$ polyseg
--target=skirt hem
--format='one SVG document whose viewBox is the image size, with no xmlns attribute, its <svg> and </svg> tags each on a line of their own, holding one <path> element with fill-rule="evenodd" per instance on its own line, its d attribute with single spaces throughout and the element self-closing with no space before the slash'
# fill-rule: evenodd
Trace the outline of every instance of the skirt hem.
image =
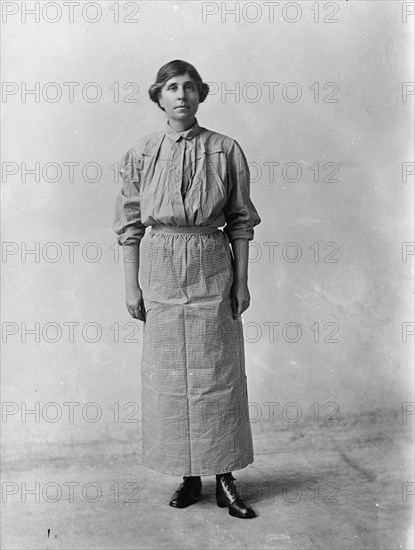
<svg viewBox="0 0 415 550">
<path fill-rule="evenodd" d="M 192 477 L 199 476 L 211 476 L 229 472 L 237 471 L 245 468 L 254 462 L 253 456 L 251 459 L 242 465 L 236 465 L 232 467 L 228 467 L 224 469 L 219 469 L 219 471 L 211 472 L 213 471 L 205 472 L 207 471 L 201 472 L 187 472 L 189 471 L 174 472 L 161 470 L 154 466 L 147 464 L 143 461 L 142 464 L 146 467 L 163 474 L 175 476 L 187 476 L 185 477 L 194 476 Z"/>
</svg>

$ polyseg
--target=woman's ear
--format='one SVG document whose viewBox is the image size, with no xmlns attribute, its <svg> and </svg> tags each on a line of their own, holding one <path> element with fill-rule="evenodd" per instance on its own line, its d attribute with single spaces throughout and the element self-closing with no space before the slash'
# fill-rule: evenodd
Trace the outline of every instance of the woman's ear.
<svg viewBox="0 0 415 550">
<path fill-rule="evenodd" d="M 164 105 L 161 99 L 161 94 L 159 94 L 158 97 L 158 104 L 160 108 L 164 111 L 165 109 L 164 110 Z"/>
</svg>

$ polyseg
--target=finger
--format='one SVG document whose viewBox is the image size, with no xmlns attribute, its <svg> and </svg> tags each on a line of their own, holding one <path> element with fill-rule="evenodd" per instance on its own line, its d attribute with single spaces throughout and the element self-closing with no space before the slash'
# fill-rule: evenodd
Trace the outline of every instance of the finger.
<svg viewBox="0 0 415 550">
<path fill-rule="evenodd" d="M 146 311 L 143 299 L 140 303 L 140 307 L 139 305 L 141 316 L 142 314 L 142 320 L 145 321 L 146 317 Z"/>
<path fill-rule="evenodd" d="M 133 317 L 138 320 L 143 321 L 144 321 L 144 317 L 142 313 L 139 309 L 136 309 L 135 308 Z"/>
<path fill-rule="evenodd" d="M 242 313 L 244 309 L 243 308 L 244 304 L 244 300 L 243 299 L 239 299 L 238 301 L 237 299 L 237 303 L 236 314 L 238 318 Z"/>
<path fill-rule="evenodd" d="M 134 318 L 138 318 L 139 310 L 137 308 L 129 307 L 128 310 L 129 314 Z"/>
<path fill-rule="evenodd" d="M 249 305 L 249 301 L 244 301 L 239 304 L 238 313 L 239 316 L 243 314 L 242 313 L 248 309 Z"/>
<path fill-rule="evenodd" d="M 233 319 L 236 319 L 237 315 L 238 307 L 237 302 L 235 297 L 232 301 L 232 313 Z"/>
</svg>

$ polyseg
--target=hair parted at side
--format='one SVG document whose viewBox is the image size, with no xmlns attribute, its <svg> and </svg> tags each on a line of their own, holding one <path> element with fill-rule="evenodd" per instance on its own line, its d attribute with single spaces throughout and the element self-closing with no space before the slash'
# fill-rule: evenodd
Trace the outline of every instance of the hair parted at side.
<svg viewBox="0 0 415 550">
<path fill-rule="evenodd" d="M 173 60 L 162 66 L 157 73 L 156 82 L 148 89 L 150 99 L 158 105 L 160 109 L 164 110 L 159 103 L 159 96 L 163 87 L 167 81 L 176 76 L 180 76 L 187 73 L 195 82 L 197 86 L 199 94 L 199 101 L 200 103 L 204 102 L 209 92 L 209 88 L 208 84 L 204 83 L 198 72 L 194 66 L 187 62 L 182 60 Z"/>
</svg>

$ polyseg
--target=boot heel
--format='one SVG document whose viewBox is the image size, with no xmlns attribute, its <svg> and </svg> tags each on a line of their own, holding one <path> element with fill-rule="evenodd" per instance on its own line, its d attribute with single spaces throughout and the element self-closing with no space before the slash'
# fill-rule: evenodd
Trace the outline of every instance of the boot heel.
<svg viewBox="0 0 415 550">
<path fill-rule="evenodd" d="M 223 498 L 217 496 L 216 498 L 217 506 L 221 508 L 225 508 L 227 505 L 224 500 Z"/>
</svg>

